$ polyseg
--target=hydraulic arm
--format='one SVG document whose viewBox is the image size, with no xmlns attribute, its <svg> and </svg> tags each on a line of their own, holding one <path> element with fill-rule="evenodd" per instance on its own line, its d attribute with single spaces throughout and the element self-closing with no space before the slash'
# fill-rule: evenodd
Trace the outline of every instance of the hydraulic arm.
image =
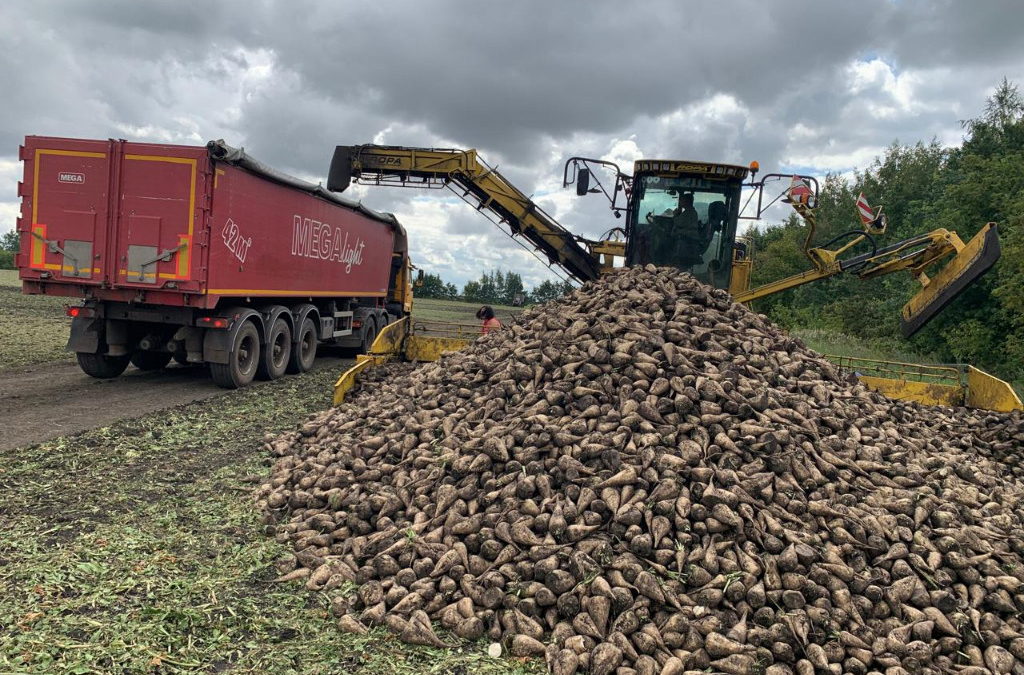
<svg viewBox="0 0 1024 675">
<path fill-rule="evenodd" d="M 906 339 L 914 334 L 972 283 L 990 269 L 999 258 L 1001 252 L 995 223 L 987 223 L 966 245 L 956 233 L 942 228 L 879 248 L 875 247 L 872 235 L 883 234 L 885 229 L 885 218 L 879 213 L 873 223 L 866 224 L 863 231 L 847 233 L 854 236 L 848 243 L 836 250 L 824 248 L 835 241 L 826 243 L 823 247 L 811 248 L 809 244 L 817 227 L 813 211 L 808 205 L 791 199 L 792 206 L 809 225 L 809 232 L 803 250 L 813 264 L 812 269 L 750 290 L 734 294 L 736 301 L 745 303 L 805 284 L 849 271 L 864 280 L 907 270 L 923 287 L 901 310 L 901 332 Z M 873 245 L 873 251 L 843 259 L 842 255 L 856 245 L 867 240 Z M 932 278 L 925 273 L 928 268 L 947 258 L 951 258 Z"/>
<path fill-rule="evenodd" d="M 989 223 L 966 245 L 954 232 L 940 229 L 883 247 L 876 246 L 875 236 L 885 232 L 885 220 L 880 211 L 873 216 L 865 203 L 863 229 L 846 232 L 818 247 L 810 247 L 817 228 L 814 212 L 818 190 L 813 177 L 793 177 L 786 199 L 810 227 L 802 249 L 813 265 L 805 272 L 746 291 L 750 259 L 735 252 L 736 207 L 729 216 L 729 180 L 738 195 L 740 181 L 746 181 L 748 167 L 693 162 L 638 160 L 632 177 L 616 170 L 616 187 L 612 195 L 625 194 L 628 199 L 626 237 L 639 252 L 674 250 L 689 240 L 682 233 L 660 238 L 645 223 L 635 222 L 638 213 L 649 207 L 660 209 L 673 206 L 680 193 L 706 197 L 705 212 L 706 225 L 711 226 L 713 206 L 718 219 L 699 250 L 687 251 L 687 263 L 678 265 L 696 275 L 709 274 L 714 265 L 731 264 L 735 277 L 727 286 L 737 301 L 744 303 L 845 272 L 866 279 L 907 270 L 923 287 L 902 309 L 901 328 L 905 338 L 913 334 L 999 259 L 1000 249 L 995 223 Z M 336 147 L 329 174 L 328 190 L 343 192 L 354 178 L 368 184 L 426 188 L 448 188 L 507 226 L 513 235 L 521 237 L 577 281 L 588 282 L 613 269 L 615 259 L 627 258 L 627 241 L 598 241 L 582 238 L 565 229 L 497 171 L 483 162 L 474 150 L 436 149 L 394 146 L 360 145 Z M 762 195 L 766 179 L 782 176 L 770 173 L 758 182 L 742 184 Z M 589 169 L 579 174 L 578 194 L 588 193 Z M 871 246 L 869 253 L 845 255 L 861 242 Z M 653 217 L 653 226 L 664 226 L 672 217 Z M 943 260 L 945 264 L 929 278 L 927 270 Z M 572 158 L 571 162 L 609 164 L 598 160 Z M 622 210 L 610 196 L 615 214 Z M 847 242 L 835 249 L 828 248 L 839 241 Z M 763 213 L 759 196 L 757 218 Z"/>
<path fill-rule="evenodd" d="M 347 188 L 353 177 L 375 184 L 415 187 L 449 187 L 465 198 L 472 198 L 479 210 L 487 209 L 510 228 L 513 235 L 520 235 L 576 280 L 583 282 L 595 279 L 603 272 L 600 258 L 602 243 L 581 238 L 566 230 L 529 198 L 507 181 L 497 170 L 486 165 L 478 157 L 475 150 L 435 149 L 365 145 L 353 146 L 338 146 L 333 157 L 328 180 L 328 190 L 340 192 Z"/>
</svg>

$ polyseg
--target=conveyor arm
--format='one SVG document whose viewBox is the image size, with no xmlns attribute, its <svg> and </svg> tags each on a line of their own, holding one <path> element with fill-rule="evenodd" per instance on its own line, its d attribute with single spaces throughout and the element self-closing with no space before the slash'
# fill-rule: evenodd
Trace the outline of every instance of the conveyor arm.
<svg viewBox="0 0 1024 675">
<path fill-rule="evenodd" d="M 523 236 L 553 264 L 557 264 L 574 278 L 582 282 L 596 279 L 601 271 L 599 255 L 595 250 L 599 243 L 580 238 L 565 229 L 494 169 L 478 158 L 475 150 L 435 149 L 369 145 L 337 146 L 332 162 L 328 182 L 328 190 L 340 192 L 347 188 L 352 178 L 378 185 L 391 185 L 413 187 L 459 187 L 463 192 L 463 197 L 474 197 L 479 209 L 487 209 L 508 225 L 512 233 Z"/>
</svg>

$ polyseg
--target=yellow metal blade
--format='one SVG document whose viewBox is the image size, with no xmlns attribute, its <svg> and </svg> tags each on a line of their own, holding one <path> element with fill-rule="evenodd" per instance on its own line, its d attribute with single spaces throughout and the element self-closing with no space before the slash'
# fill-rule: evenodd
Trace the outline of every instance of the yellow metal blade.
<svg viewBox="0 0 1024 675">
<path fill-rule="evenodd" d="M 333 405 L 340 405 L 344 400 L 345 394 L 356 385 L 358 375 L 364 370 L 389 361 L 401 356 L 403 343 L 409 331 L 410 317 L 406 317 L 385 327 L 377 336 L 370 348 L 369 355 L 358 355 L 356 364 L 343 373 L 336 383 L 334 389 Z"/>
<path fill-rule="evenodd" d="M 922 328 L 940 311 L 951 302 L 972 283 L 992 267 L 999 258 L 1001 253 L 997 230 L 995 223 L 989 223 L 927 283 L 903 308 L 901 314 L 901 330 L 904 338 L 908 338 Z"/>
</svg>

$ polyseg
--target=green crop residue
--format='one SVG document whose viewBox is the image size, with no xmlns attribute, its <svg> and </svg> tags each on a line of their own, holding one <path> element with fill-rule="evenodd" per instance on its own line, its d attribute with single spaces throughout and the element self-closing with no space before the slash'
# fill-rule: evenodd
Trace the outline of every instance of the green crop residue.
<svg viewBox="0 0 1024 675">
<path fill-rule="evenodd" d="M 337 369 L 330 367 L 167 410 L 36 446 L 0 453 L 0 660 L 0 673 L 341 673 L 395 675 L 410 673 L 542 673 L 542 660 L 488 659 L 484 643 L 449 651 L 405 645 L 380 628 L 362 636 L 340 634 L 329 611 L 331 597 L 307 591 L 301 582 L 277 583 L 274 562 L 288 551 L 268 534 L 251 495 L 272 460 L 262 446 L 266 437 L 293 428 L 330 404 Z"/>
</svg>

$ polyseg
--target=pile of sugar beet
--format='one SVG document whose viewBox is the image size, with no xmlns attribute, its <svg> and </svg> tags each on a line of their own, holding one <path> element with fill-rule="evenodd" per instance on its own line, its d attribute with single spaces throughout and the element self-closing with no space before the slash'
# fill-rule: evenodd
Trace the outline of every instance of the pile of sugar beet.
<svg viewBox="0 0 1024 675">
<path fill-rule="evenodd" d="M 279 563 L 282 579 L 304 579 L 308 589 L 330 593 L 340 630 L 358 632 L 383 624 L 409 643 L 442 646 L 483 639 L 502 644 L 503 653 L 544 658 L 551 673 L 674 675 L 691 672 L 783 674 L 1024 673 L 1024 533 L 1020 503 L 1024 423 L 1020 416 L 894 402 L 868 391 L 764 318 L 679 271 L 649 267 L 620 271 L 539 308 L 435 364 L 371 370 L 360 395 L 266 445 L 279 459 L 256 496 L 280 542 L 290 542 L 296 554 Z"/>
</svg>

